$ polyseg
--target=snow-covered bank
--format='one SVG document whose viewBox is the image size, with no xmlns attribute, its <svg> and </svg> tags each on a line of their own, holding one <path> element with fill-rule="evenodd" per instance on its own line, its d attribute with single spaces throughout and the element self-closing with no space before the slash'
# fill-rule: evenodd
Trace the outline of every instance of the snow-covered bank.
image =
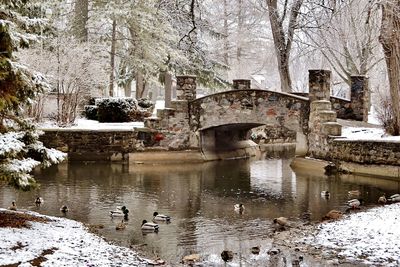
<svg viewBox="0 0 400 267">
<path fill-rule="evenodd" d="M 330 254 L 336 256 L 343 261 L 357 262 L 377 266 L 400 266 L 400 227 L 398 227 L 398 217 L 400 213 L 400 203 L 374 208 L 364 212 L 355 213 L 345 217 L 343 220 L 320 224 L 317 231 L 310 236 L 306 237 L 301 241 L 321 250 L 326 255 Z"/>
<path fill-rule="evenodd" d="M 34 222 L 30 222 L 31 228 L 0 228 L 0 265 L 4 265 L 20 263 L 20 266 L 32 266 L 30 261 L 42 256 L 46 259 L 39 266 L 146 266 L 145 261 L 139 257 L 136 253 L 128 248 L 116 246 L 108 243 L 101 238 L 87 231 L 83 224 L 78 222 L 67 219 L 41 215 L 33 212 L 26 212 L 29 214 L 50 219 L 48 223 Z M 0 212 L 12 212 L 1 209 L 0 209 Z"/>
</svg>

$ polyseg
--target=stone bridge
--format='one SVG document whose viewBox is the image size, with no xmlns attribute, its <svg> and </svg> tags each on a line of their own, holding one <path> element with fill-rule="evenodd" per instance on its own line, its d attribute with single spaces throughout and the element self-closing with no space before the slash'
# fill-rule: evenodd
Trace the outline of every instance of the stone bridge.
<svg viewBox="0 0 400 267">
<path fill-rule="evenodd" d="M 204 154 L 211 153 L 211 154 L 242 150 L 240 154 L 234 154 L 233 157 L 250 156 L 246 149 L 259 146 L 250 140 L 250 129 L 260 126 L 273 129 L 280 129 L 280 133 L 289 132 L 295 133 L 296 148 L 300 147 L 304 154 L 316 155 L 326 151 L 328 136 L 341 135 L 341 126 L 336 122 L 336 118 L 339 113 L 332 109 L 332 105 L 330 101 L 330 71 L 322 70 L 309 70 L 309 93 L 308 97 L 266 90 L 250 89 L 250 84 L 248 80 L 235 80 L 233 90 L 217 93 L 196 99 L 196 76 L 177 76 L 177 99 L 171 102 L 171 106 L 161 110 L 157 110 L 157 118 L 148 119 L 144 124 L 148 127 L 163 133 L 165 138 L 160 142 L 160 146 L 166 146 L 170 149 L 177 150 L 196 148 L 201 150 Z M 349 102 L 354 107 L 359 98 L 359 94 Z M 361 106 L 365 110 L 367 101 L 363 101 Z M 357 83 L 356 92 L 360 92 L 360 83 Z M 215 159 L 215 157 L 205 155 L 205 159 Z M 349 103 L 345 103 L 347 110 L 349 110 Z M 230 155 L 224 155 L 218 158 L 230 157 Z"/>
</svg>

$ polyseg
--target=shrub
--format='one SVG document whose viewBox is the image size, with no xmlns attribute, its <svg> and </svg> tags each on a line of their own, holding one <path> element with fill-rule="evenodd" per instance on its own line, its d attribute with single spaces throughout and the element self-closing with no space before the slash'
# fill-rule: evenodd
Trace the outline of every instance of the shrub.
<svg viewBox="0 0 400 267">
<path fill-rule="evenodd" d="M 137 100 L 132 98 L 102 98 L 96 99 L 97 111 L 97 117 L 100 122 L 122 122 L 139 121 L 143 121 L 145 117 L 151 116 L 151 112 L 153 105 L 150 101 L 141 99 L 140 102 L 144 107 L 140 106 Z"/>
<path fill-rule="evenodd" d="M 98 118 L 97 111 L 98 113 L 98 107 L 95 105 L 86 105 L 85 107 L 84 105 L 84 110 L 83 114 L 85 117 L 86 118 L 90 120 L 97 120 Z"/>
</svg>

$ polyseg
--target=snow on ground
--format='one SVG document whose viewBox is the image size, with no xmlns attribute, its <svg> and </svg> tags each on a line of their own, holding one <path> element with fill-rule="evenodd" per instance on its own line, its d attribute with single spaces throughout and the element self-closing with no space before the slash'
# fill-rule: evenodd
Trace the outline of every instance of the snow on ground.
<svg viewBox="0 0 400 267">
<path fill-rule="evenodd" d="M 48 218 L 53 221 L 47 223 L 31 222 L 31 228 L 0 228 L 0 266 L 19 263 L 22 267 L 33 266 L 28 262 L 38 257 L 46 250 L 50 250 L 54 248 L 54 254 L 49 254 L 44 256 L 47 260 L 42 263 L 41 266 L 141 266 L 146 266 L 145 260 L 139 258 L 136 253 L 128 248 L 116 246 L 108 243 L 101 238 L 93 234 L 89 233 L 81 223 L 67 219 L 40 215 L 40 214 L 32 212 L 26 212 L 35 216 Z M 0 212 L 5 210 L 0 208 Z"/>
<path fill-rule="evenodd" d="M 134 128 L 139 128 L 144 127 L 144 123 L 142 122 L 137 122 L 115 123 L 101 123 L 97 121 L 93 120 L 88 120 L 84 118 L 80 118 L 75 121 L 74 125 L 71 126 L 67 128 L 63 127 L 59 127 L 56 125 L 49 122 L 46 122 L 40 125 L 39 124 L 39 128 L 43 130 L 48 129 L 58 129 L 56 128 L 64 129 L 87 130 L 131 130 Z"/>
<path fill-rule="evenodd" d="M 374 208 L 364 212 L 354 213 L 341 220 L 327 223 L 323 223 L 319 225 L 317 233 L 310 237 L 305 238 L 303 241 L 311 245 L 320 247 L 322 250 L 337 251 L 338 257 L 348 260 L 376 266 L 400 266 L 400 227 L 398 227 L 398 217 L 400 213 L 400 203 Z"/>
</svg>

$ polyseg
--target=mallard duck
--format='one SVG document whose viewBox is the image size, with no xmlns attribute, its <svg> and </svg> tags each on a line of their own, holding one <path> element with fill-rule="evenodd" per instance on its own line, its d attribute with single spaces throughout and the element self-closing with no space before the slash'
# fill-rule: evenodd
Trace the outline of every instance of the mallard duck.
<svg viewBox="0 0 400 267">
<path fill-rule="evenodd" d="M 350 190 L 352 191 L 348 191 L 348 195 L 351 196 L 359 196 L 360 195 L 360 191 L 358 190 Z"/>
<path fill-rule="evenodd" d="M 329 198 L 330 196 L 330 192 L 328 191 L 322 191 L 321 194 L 322 197 Z"/>
<path fill-rule="evenodd" d="M 9 207 L 7 208 L 10 210 L 16 211 L 17 209 L 16 202 L 14 201 L 12 201 L 12 205 Z"/>
<path fill-rule="evenodd" d="M 157 232 L 159 228 L 159 225 L 155 223 L 147 222 L 147 220 L 143 220 L 142 222 L 141 229 L 145 231 L 152 231 Z"/>
<path fill-rule="evenodd" d="M 245 208 L 243 204 L 239 203 L 241 204 L 235 204 L 234 206 L 234 210 L 238 212 L 243 212 L 244 208 Z"/>
<path fill-rule="evenodd" d="M 128 216 L 129 210 L 125 207 L 127 206 L 122 206 L 120 209 L 112 211 L 110 211 L 110 216 L 113 217 L 122 217 L 127 218 Z"/>
<path fill-rule="evenodd" d="M 35 200 L 35 205 L 38 206 L 39 206 L 44 202 L 42 197 L 37 197 Z"/>
<path fill-rule="evenodd" d="M 380 204 L 386 204 L 387 200 L 385 194 L 385 192 L 383 195 L 379 197 L 378 202 Z"/>
<path fill-rule="evenodd" d="M 251 253 L 254 254 L 258 255 L 260 252 L 260 246 L 256 246 L 251 248 Z"/>
<path fill-rule="evenodd" d="M 158 214 L 158 212 L 154 212 L 153 215 L 153 221 L 162 221 L 169 222 L 171 220 L 170 216 L 164 215 L 162 214 Z"/>
<path fill-rule="evenodd" d="M 126 225 L 123 219 L 121 222 L 116 225 L 116 230 L 122 230 L 126 228 Z"/>
<path fill-rule="evenodd" d="M 387 201 L 392 202 L 400 202 L 400 194 L 395 194 L 391 196 L 387 199 Z"/>
<path fill-rule="evenodd" d="M 221 257 L 225 262 L 232 261 L 233 257 L 233 255 L 234 255 L 232 251 L 225 250 L 221 253 Z"/>
<path fill-rule="evenodd" d="M 69 208 L 65 205 L 63 205 L 60 209 L 61 212 L 65 213 L 69 211 Z"/>
<path fill-rule="evenodd" d="M 363 201 L 362 199 L 352 199 L 348 201 L 347 200 L 347 204 L 350 208 L 354 209 L 358 209 Z"/>
</svg>

